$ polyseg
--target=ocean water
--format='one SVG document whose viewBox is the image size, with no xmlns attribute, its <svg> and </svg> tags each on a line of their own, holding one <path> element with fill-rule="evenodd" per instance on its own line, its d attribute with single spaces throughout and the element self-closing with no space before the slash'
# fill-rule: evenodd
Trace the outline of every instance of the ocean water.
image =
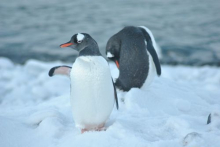
<svg viewBox="0 0 220 147">
<path fill-rule="evenodd" d="M 163 55 L 161 62 L 165 64 L 210 65 L 216 65 L 220 66 L 220 0 L 187 0 L 183 1 L 179 0 L 113 0 L 109 1 L 97 0 L 92 1 L 86 0 L 82 0 L 78 1 L 74 0 L 37 0 L 33 1 L 29 0 L 1 0 L 0 5 L 0 56 L 8 57 L 13 61 L 19 63 L 25 63 L 28 59 L 32 58 L 44 61 L 52 61 L 59 60 L 73 62 L 78 53 L 69 48 L 59 48 L 59 45 L 68 41 L 73 34 L 81 32 L 89 33 L 98 43 L 102 53 L 104 56 L 105 47 L 108 39 L 124 27 L 132 25 L 137 26 L 143 25 L 149 28 L 153 33 L 158 44 L 161 46 Z"/>
</svg>

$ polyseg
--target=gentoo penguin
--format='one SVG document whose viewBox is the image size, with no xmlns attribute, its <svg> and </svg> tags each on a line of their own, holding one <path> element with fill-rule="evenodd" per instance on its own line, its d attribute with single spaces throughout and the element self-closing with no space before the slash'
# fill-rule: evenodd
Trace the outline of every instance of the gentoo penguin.
<svg viewBox="0 0 220 147">
<path fill-rule="evenodd" d="M 60 45 L 61 48 L 66 47 L 70 47 L 79 52 L 79 54 L 72 66 L 72 68 L 67 66 L 61 66 L 53 67 L 49 72 L 49 77 L 57 74 L 61 74 L 69 76 L 71 80 L 71 89 L 70 96 L 72 108 L 73 116 L 75 123 L 76 127 L 80 128 L 82 133 L 89 130 L 100 130 L 103 128 L 106 121 L 109 117 L 113 109 L 114 101 L 116 101 L 116 105 L 118 109 L 118 103 L 116 90 L 113 81 L 111 77 L 110 70 L 107 61 L 102 57 L 97 43 L 89 34 L 83 33 L 80 33 L 73 35 L 70 41 L 66 43 Z"/>
<path fill-rule="evenodd" d="M 148 85 L 151 83 L 155 76 L 155 67 L 158 76 L 162 75 L 161 74 L 161 68 L 157 53 L 154 49 L 157 47 L 153 36 L 149 29 L 145 27 L 139 27 L 129 26 L 124 28 L 120 31 L 114 35 L 108 40 L 106 48 L 106 54 L 109 59 L 115 62 L 119 70 L 119 76 L 115 82 L 116 87 L 124 91 L 128 91 L 134 87 L 141 88 L 144 83 Z"/>
</svg>

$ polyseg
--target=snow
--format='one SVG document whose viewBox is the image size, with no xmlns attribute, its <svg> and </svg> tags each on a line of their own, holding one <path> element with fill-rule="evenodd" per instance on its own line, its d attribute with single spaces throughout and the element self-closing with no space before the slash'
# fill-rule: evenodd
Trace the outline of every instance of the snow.
<svg viewBox="0 0 220 147">
<path fill-rule="evenodd" d="M 220 81 L 220 69 L 216 67 L 205 66 L 201 67 L 177 66 L 162 66 L 162 76 L 154 79 L 151 85 L 142 87 L 142 89 L 134 88 L 127 92 L 118 91 L 119 103 L 119 110 L 114 109 L 109 119 L 106 124 L 107 130 L 99 132 L 87 132 L 83 134 L 76 128 L 72 116 L 69 96 L 70 92 L 70 80 L 65 76 L 59 76 L 49 77 L 48 72 L 50 68 L 60 65 L 71 65 L 71 63 L 53 62 L 44 62 L 33 60 L 27 61 L 25 65 L 19 65 L 12 63 L 9 59 L 1 57 L 0 62 L 0 140 L 0 147 L 24 147 L 28 146 L 35 147 L 44 146 L 51 147 L 56 146 L 60 147 L 87 146 L 91 147 L 96 146 L 117 146 L 122 147 L 127 146 L 132 147 L 136 146 L 141 147 L 193 147 L 197 146 L 202 147 L 218 147 L 220 143 Z M 111 62 L 110 67 L 114 80 L 118 75 L 118 68 Z M 207 119 L 210 112 L 212 115 L 212 119 L 211 123 L 207 125 Z"/>
</svg>

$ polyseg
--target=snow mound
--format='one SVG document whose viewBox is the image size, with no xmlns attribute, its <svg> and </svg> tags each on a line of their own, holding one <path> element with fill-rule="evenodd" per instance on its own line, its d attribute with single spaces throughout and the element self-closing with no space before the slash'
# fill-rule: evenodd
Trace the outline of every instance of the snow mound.
<svg viewBox="0 0 220 147">
<path fill-rule="evenodd" d="M 220 137 L 220 69 L 216 67 L 211 67 L 207 66 L 201 67 L 173 66 L 162 66 L 163 73 L 161 77 L 155 79 L 151 85 L 140 89 L 134 88 L 127 92 L 118 91 L 119 103 L 119 110 L 114 109 L 109 119 L 106 124 L 107 130 L 99 132 L 87 132 L 83 134 L 76 128 L 73 120 L 69 98 L 70 90 L 70 80 L 64 76 L 59 76 L 49 77 L 48 72 L 53 66 L 64 65 L 72 65 L 59 62 L 47 63 L 34 60 L 27 61 L 25 65 L 19 65 L 13 64 L 8 58 L 0 58 L 0 70 L 1 68 L 0 81 L 0 146 L 4 147 L 29 146 L 37 147 L 42 146 L 46 146 L 51 147 L 56 146 L 61 147 L 84 146 L 92 147 L 103 146 L 109 147 L 116 146 L 139 146 L 162 147 L 166 146 L 173 147 L 193 147 L 197 146 L 204 147 L 218 147 L 220 143 L 219 137 Z M 110 68 L 114 80 L 118 75 L 118 71 L 115 65 L 110 62 Z M 211 123 L 207 124 L 208 115 L 211 114 Z"/>
</svg>

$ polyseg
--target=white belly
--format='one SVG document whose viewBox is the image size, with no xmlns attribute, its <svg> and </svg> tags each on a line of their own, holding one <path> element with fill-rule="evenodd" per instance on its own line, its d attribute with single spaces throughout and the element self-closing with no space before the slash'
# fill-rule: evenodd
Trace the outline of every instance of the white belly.
<svg viewBox="0 0 220 147">
<path fill-rule="evenodd" d="M 99 56 L 86 56 L 82 57 L 78 57 L 72 67 L 70 75 L 71 79 L 71 102 L 73 113 L 73 117 L 77 127 L 90 129 L 95 128 L 105 123 L 112 111 L 114 104 L 114 90 L 113 86 L 110 72 L 107 61 L 103 57 Z"/>
<path fill-rule="evenodd" d="M 149 68 L 148 75 L 145 81 L 145 82 L 142 87 L 144 89 L 148 88 L 149 86 L 153 81 L 156 75 L 156 68 L 152 57 L 148 50 L 146 48 L 147 52 L 147 53 L 149 57 Z M 146 46 L 147 46 L 147 42 L 145 41 Z"/>
<path fill-rule="evenodd" d="M 152 57 L 148 51 L 147 52 L 149 56 L 149 68 L 148 75 L 145 81 L 145 82 L 142 87 L 143 88 L 145 89 L 146 88 L 152 83 L 156 75 L 156 68 L 154 63 Z"/>
</svg>

